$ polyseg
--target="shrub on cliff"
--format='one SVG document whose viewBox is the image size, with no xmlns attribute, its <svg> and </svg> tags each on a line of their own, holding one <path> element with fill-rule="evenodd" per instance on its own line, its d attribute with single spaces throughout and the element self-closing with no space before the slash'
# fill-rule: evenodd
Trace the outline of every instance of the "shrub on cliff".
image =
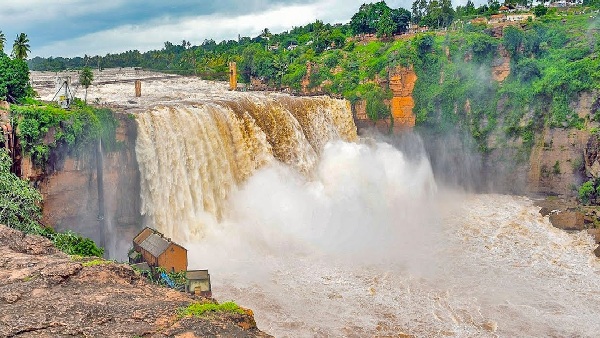
<svg viewBox="0 0 600 338">
<path fill-rule="evenodd" d="M 50 228 L 43 228 L 42 235 L 50 239 L 58 249 L 68 254 L 80 256 L 94 256 L 101 257 L 104 253 L 104 249 L 97 246 L 91 239 L 83 237 L 73 232 L 68 230 L 64 232 L 57 232 Z"/>
<path fill-rule="evenodd" d="M 52 150 L 61 146 L 65 147 L 68 153 L 76 153 L 101 137 L 105 149 L 109 150 L 116 146 L 115 135 L 117 123 L 110 110 L 94 108 L 76 99 L 70 110 L 63 109 L 54 104 L 44 103 L 29 99 L 25 105 L 19 106 L 15 105 L 11 106 L 11 113 L 15 120 L 18 127 L 20 142 L 25 154 L 30 156 L 35 164 L 41 167 L 45 166 Z"/>
<path fill-rule="evenodd" d="M 597 197 L 597 191 L 596 182 L 593 180 L 588 180 L 588 181 L 584 183 L 579 187 L 578 192 L 578 197 L 581 203 L 588 205 Z"/>
<path fill-rule="evenodd" d="M 0 223 L 27 233 L 38 233 L 41 229 L 40 225 L 41 213 L 40 204 L 42 200 L 41 194 L 35 189 L 29 186 L 28 182 L 19 178 L 10 171 L 12 164 L 12 160 L 5 149 L 0 149 Z"/>
</svg>

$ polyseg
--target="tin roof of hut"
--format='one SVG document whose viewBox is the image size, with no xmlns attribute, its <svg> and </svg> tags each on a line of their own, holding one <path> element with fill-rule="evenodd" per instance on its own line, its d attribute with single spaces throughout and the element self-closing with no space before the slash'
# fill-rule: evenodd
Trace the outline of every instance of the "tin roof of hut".
<svg viewBox="0 0 600 338">
<path fill-rule="evenodd" d="M 149 252 L 154 256 L 157 257 L 167 250 L 171 242 L 165 238 L 154 233 L 153 233 L 140 243 L 140 247 L 145 250 Z"/>
<path fill-rule="evenodd" d="M 187 271 L 186 272 L 186 278 L 189 280 L 201 280 L 208 279 L 209 277 L 209 275 L 208 270 L 189 270 Z"/>
</svg>

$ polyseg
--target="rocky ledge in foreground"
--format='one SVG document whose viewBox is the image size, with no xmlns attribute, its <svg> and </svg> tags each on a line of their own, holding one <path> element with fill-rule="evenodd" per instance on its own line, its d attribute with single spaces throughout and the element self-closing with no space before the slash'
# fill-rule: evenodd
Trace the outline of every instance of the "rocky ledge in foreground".
<svg viewBox="0 0 600 338">
<path fill-rule="evenodd" d="M 102 261 L 78 261 L 57 250 L 50 241 L 39 236 L 25 235 L 19 231 L 0 225 L 0 337 L 71 337 L 75 336 L 98 337 L 271 337 L 257 329 L 251 311 L 247 309 L 244 314 L 230 313 L 214 313 L 200 317 L 193 316 L 182 318 L 177 315 L 177 309 L 198 301 L 186 294 L 152 284 L 137 274 L 128 265 Z"/>
</svg>

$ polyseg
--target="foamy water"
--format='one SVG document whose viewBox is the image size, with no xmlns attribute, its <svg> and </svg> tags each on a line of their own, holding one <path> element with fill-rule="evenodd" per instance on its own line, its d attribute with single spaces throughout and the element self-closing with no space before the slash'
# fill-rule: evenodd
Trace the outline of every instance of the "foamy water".
<svg viewBox="0 0 600 338">
<path fill-rule="evenodd" d="M 389 259 L 368 252 L 382 249 L 377 241 L 365 243 L 362 260 L 348 254 L 331 252 L 312 241 L 299 241 L 280 234 L 286 230 L 272 230 L 274 235 L 264 236 L 264 229 L 246 229 L 236 236 L 225 231 L 203 242 L 192 244 L 191 261 L 199 267 L 209 268 L 213 277 L 213 295 L 222 300 L 232 299 L 254 310 L 259 327 L 279 337 L 345 336 L 354 337 L 395 335 L 402 332 L 420 337 L 450 336 L 465 337 L 537 337 L 544 336 L 567 337 L 595 337 L 600 329 L 600 294 L 599 289 L 600 267 L 596 258 L 591 255 L 592 243 L 586 233 L 568 234 L 552 227 L 546 218 L 541 217 L 530 200 L 520 197 L 494 195 L 460 196 L 442 196 L 443 201 L 433 213 L 440 212 L 441 218 L 437 220 L 441 236 L 430 235 L 437 241 L 427 243 L 414 234 L 426 247 L 399 254 L 392 247 Z M 360 224 L 351 224 L 346 231 L 361 233 Z M 403 227 L 403 219 L 398 219 L 394 226 Z M 289 221 L 279 225 L 283 229 Z"/>
</svg>

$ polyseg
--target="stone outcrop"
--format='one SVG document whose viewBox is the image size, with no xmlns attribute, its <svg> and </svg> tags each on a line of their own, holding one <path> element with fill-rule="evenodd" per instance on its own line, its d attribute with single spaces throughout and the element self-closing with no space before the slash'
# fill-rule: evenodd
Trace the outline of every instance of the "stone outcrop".
<svg viewBox="0 0 600 338">
<path fill-rule="evenodd" d="M 392 116 L 394 120 L 394 128 L 414 127 L 416 120 L 413 110 L 415 104 L 412 95 L 417 78 L 417 76 L 412 67 L 398 67 L 390 73 L 389 82 L 389 87 L 393 94 L 390 106 Z"/>
<path fill-rule="evenodd" d="M 396 133 L 404 129 L 414 127 L 416 120 L 413 110 L 415 104 L 412 95 L 417 78 L 417 76 L 412 67 L 397 67 L 390 72 L 389 79 L 380 81 L 379 85 L 388 85 L 393 94 L 392 99 L 386 103 L 390 106 L 391 116 L 393 120 L 389 119 L 381 120 L 374 122 L 369 119 L 366 112 L 366 103 L 363 101 L 359 101 L 354 104 L 354 112 L 355 122 L 358 128 L 371 127 L 375 127 L 382 132 L 386 132 L 390 131 L 390 127 L 393 126 L 393 132 Z"/>
<path fill-rule="evenodd" d="M 597 134 L 592 134 L 588 140 L 586 146 L 584 150 L 584 161 L 586 173 L 588 177 L 593 178 L 600 178 L 600 139 Z"/>
<path fill-rule="evenodd" d="M 251 311 L 241 314 L 218 313 L 202 317 L 179 318 L 176 310 L 198 300 L 186 294 L 150 283 L 127 265 L 112 262 L 86 259 L 76 260 L 61 252 L 57 251 L 47 239 L 38 236 L 26 235 L 18 231 L 0 225 L 0 337 L 61 337 L 74 336 L 97 337 L 132 337 L 136 336 L 153 337 L 270 337 L 257 329 Z"/>
<path fill-rule="evenodd" d="M 587 229 L 588 233 L 593 237 L 596 244 L 600 244 L 600 229 Z"/>
<path fill-rule="evenodd" d="M 503 82 L 510 74 L 510 56 L 508 52 L 501 43 L 498 47 L 498 51 L 492 63 L 492 77 L 495 81 L 499 82 Z"/>
<path fill-rule="evenodd" d="M 585 227 L 584 214 L 580 212 L 576 211 L 559 211 L 550 214 L 549 218 L 553 226 L 565 230 L 583 230 Z"/>
</svg>

